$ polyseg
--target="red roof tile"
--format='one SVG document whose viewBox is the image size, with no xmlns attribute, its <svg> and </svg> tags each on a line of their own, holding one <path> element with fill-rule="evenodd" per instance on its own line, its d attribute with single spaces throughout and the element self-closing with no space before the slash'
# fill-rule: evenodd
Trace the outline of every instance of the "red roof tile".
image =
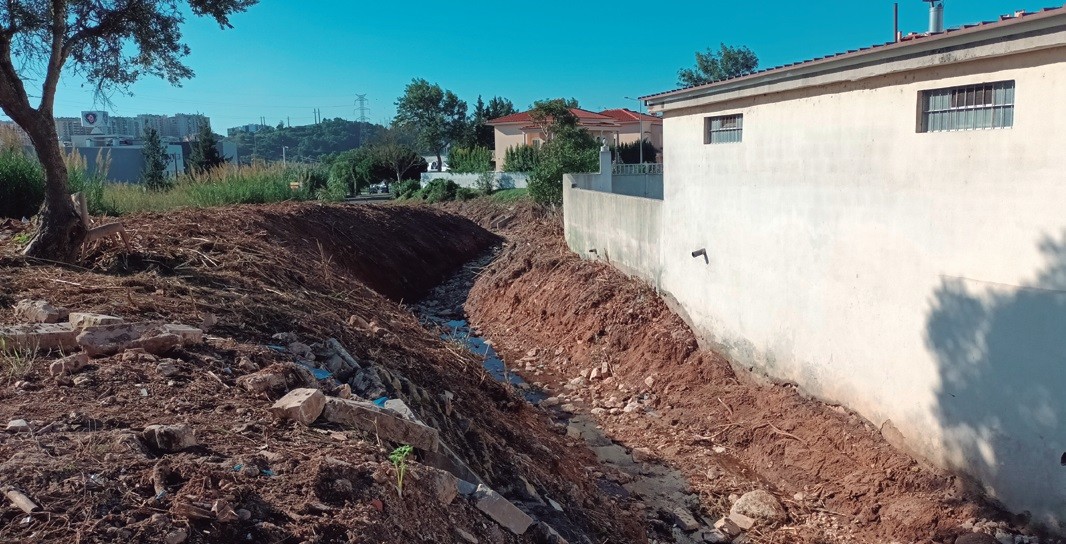
<svg viewBox="0 0 1066 544">
<path fill-rule="evenodd" d="M 662 119 L 658 117 L 636 112 L 623 108 L 619 109 L 612 109 L 601 111 L 600 115 L 611 117 L 617 121 L 626 123 L 640 121 L 661 123 Z"/>
<path fill-rule="evenodd" d="M 585 124 L 613 124 L 615 120 L 610 117 L 578 108 L 571 108 L 570 110 L 574 115 L 578 117 L 580 123 Z M 533 121 L 528 111 L 493 119 L 486 123 L 490 125 L 516 123 L 528 123 Z"/>
</svg>

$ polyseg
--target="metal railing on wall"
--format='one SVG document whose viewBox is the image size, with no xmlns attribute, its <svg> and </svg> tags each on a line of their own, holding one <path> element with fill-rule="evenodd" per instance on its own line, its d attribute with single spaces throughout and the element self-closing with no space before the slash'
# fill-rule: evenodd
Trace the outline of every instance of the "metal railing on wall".
<svg viewBox="0 0 1066 544">
<path fill-rule="evenodd" d="M 663 175 L 663 164 L 659 163 L 645 163 L 643 164 L 616 164 L 612 165 L 612 174 L 617 175 L 635 175 L 652 174 Z"/>
</svg>

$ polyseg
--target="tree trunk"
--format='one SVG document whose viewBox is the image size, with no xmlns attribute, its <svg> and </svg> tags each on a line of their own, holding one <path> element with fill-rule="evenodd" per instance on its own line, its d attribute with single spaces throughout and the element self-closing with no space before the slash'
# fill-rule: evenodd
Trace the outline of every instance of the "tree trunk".
<svg viewBox="0 0 1066 544">
<path fill-rule="evenodd" d="M 442 157 L 440 151 L 438 151 L 436 155 L 437 159 L 437 171 L 439 172 L 443 172 L 443 166 Z"/>
<path fill-rule="evenodd" d="M 29 256 L 65 262 L 74 262 L 85 235 L 85 228 L 77 214 L 70 198 L 67 169 L 63 159 L 54 122 L 43 115 L 37 115 L 34 123 L 30 126 L 23 126 L 33 143 L 46 175 L 46 196 L 39 215 L 39 228 L 24 251 Z"/>
</svg>

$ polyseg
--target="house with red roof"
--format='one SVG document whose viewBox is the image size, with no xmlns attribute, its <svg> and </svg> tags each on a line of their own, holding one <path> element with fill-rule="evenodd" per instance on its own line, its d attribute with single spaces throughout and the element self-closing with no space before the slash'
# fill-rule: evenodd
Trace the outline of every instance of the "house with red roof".
<svg viewBox="0 0 1066 544">
<path fill-rule="evenodd" d="M 909 454 L 955 473 L 1032 522 L 1066 533 L 1066 7 L 1016 12 L 986 22 L 945 29 L 935 23 L 924 33 L 893 36 L 889 42 L 767 69 L 752 74 L 642 97 L 650 112 L 663 116 L 664 163 L 661 199 L 617 194 L 609 182 L 594 189 L 569 173 L 563 183 L 565 236 L 572 251 L 588 259 L 602 259 L 649 282 L 673 303 L 704 342 L 729 359 L 740 376 L 754 374 L 797 386 L 803 393 L 849 409 L 860 432 L 873 431 Z M 884 497 L 879 524 L 907 524 L 906 501 Z M 898 478 L 898 467 L 877 466 L 871 472 Z M 781 459 L 804 459 L 802 442 Z"/>
<path fill-rule="evenodd" d="M 655 116 L 633 112 L 626 109 L 611 109 L 598 113 L 571 107 L 570 111 L 577 117 L 579 126 L 584 128 L 597 138 L 612 145 L 618 145 L 638 142 L 641 134 L 658 150 L 662 151 L 662 119 Z M 540 127 L 534 123 L 528 110 L 491 120 L 487 124 L 494 127 L 495 137 L 495 150 L 494 157 L 497 170 L 503 171 L 505 152 L 510 148 L 522 145 L 538 146 L 545 140 Z M 655 157 L 648 157 L 645 162 L 654 162 Z"/>
</svg>

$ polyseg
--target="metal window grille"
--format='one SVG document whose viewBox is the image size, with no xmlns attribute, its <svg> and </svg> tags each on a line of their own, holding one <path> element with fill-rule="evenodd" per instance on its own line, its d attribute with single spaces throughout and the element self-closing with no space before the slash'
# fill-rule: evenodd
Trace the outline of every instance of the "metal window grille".
<svg viewBox="0 0 1066 544">
<path fill-rule="evenodd" d="M 937 132 L 988 129 L 1009 128 L 1013 126 L 1014 116 L 1015 81 L 1007 81 L 979 85 L 956 87 L 921 92 L 922 109 L 921 132 Z"/>
<path fill-rule="evenodd" d="M 736 114 L 734 115 L 721 116 L 706 118 L 706 124 L 707 134 L 706 139 L 706 143 L 710 144 L 729 143 L 737 143 L 742 142 L 743 124 L 743 114 Z"/>
</svg>

